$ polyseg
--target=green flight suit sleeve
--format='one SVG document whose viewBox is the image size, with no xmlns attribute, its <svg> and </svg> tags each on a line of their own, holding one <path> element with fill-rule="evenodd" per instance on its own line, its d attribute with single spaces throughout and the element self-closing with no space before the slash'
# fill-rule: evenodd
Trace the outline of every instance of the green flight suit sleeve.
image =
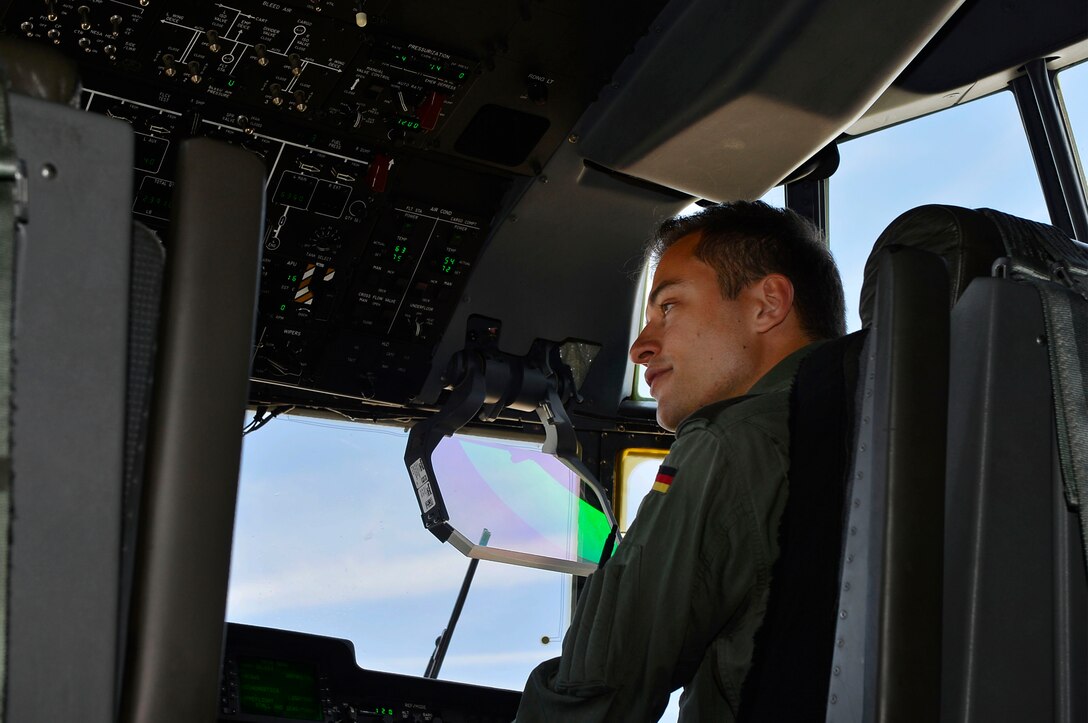
<svg viewBox="0 0 1088 723">
<path fill-rule="evenodd" d="M 756 428 L 739 423 L 725 430 L 700 420 L 678 438 L 663 465 L 676 471 L 667 492 L 650 492 L 640 507 L 636 521 L 610 561 L 589 578 L 563 645 L 562 657 L 541 663 L 529 676 L 516 723 L 583 723 L 656 721 L 672 692 L 692 679 L 715 639 L 729 632 L 746 610 L 758 577 L 769 575 L 770 554 L 765 515 L 757 513 L 751 490 L 757 485 L 785 477 L 786 451 Z M 739 685 L 719 679 L 723 696 L 734 706 L 739 699 Z"/>
</svg>

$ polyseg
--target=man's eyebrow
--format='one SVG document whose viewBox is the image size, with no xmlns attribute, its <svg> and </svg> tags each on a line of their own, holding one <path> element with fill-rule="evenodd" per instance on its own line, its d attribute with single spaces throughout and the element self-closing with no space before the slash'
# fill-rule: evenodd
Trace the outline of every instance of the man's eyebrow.
<svg viewBox="0 0 1088 723">
<path fill-rule="evenodd" d="M 657 299 L 662 293 L 664 291 L 670 287 L 680 285 L 687 283 L 686 281 L 678 279 L 670 279 L 662 282 L 653 290 L 648 299 L 648 302 L 651 306 L 655 304 Z"/>
</svg>

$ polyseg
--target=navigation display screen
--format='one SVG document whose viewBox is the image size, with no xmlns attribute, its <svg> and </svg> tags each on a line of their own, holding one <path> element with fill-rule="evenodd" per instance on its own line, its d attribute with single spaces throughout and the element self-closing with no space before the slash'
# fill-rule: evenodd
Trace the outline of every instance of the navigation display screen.
<svg viewBox="0 0 1088 723">
<path fill-rule="evenodd" d="M 255 658 L 238 658 L 239 704 L 242 713 L 275 716 L 293 720 L 324 721 L 324 713 L 322 709 L 316 672 L 311 665 L 284 661 Z"/>
</svg>

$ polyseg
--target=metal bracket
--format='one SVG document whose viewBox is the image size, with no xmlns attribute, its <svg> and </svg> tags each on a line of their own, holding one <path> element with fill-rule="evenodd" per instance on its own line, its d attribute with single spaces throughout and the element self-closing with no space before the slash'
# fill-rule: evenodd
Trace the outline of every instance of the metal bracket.
<svg viewBox="0 0 1088 723">
<path fill-rule="evenodd" d="M 443 437 L 450 436 L 478 415 L 481 421 L 494 421 L 506 409 L 536 413 L 544 428 L 545 438 L 542 451 L 557 458 L 587 485 L 597 499 L 610 527 L 616 529 L 618 524 L 604 488 L 581 459 L 581 448 L 565 405 L 577 393 L 573 373 L 560 357 L 561 343 L 537 339 L 525 356 L 514 356 L 498 349 L 501 324 L 498 320 L 474 316 L 469 318 L 465 349 L 451 356 L 445 377 L 450 394 L 438 413 L 414 426 L 409 435 L 404 460 L 412 478 L 424 526 L 441 541 L 455 541 L 466 555 L 473 556 L 472 551 L 464 549 L 466 540 L 451 525 L 432 462 L 431 457 Z M 538 567 L 539 557 L 488 548 L 486 558 L 499 560 L 503 551 L 512 557 L 504 561 Z M 557 561 L 544 567 L 582 574 L 593 571 L 585 562 Z"/>
</svg>

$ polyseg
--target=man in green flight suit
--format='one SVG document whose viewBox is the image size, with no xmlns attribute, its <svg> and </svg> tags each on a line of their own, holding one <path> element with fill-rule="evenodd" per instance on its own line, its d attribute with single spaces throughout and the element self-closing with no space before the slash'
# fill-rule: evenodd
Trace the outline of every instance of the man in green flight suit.
<svg viewBox="0 0 1088 723">
<path fill-rule="evenodd" d="M 543 662 L 529 676 L 516 723 L 655 722 L 666 707 L 670 693 L 683 685 L 679 716 L 682 723 L 736 721 L 742 686 L 753 656 L 753 640 L 765 613 L 772 566 L 778 555 L 777 530 L 787 493 L 789 388 L 800 361 L 815 343 L 845 334 L 844 296 L 837 268 L 817 229 L 796 214 L 760 203 L 735 202 L 663 222 L 648 252 L 657 261 L 643 329 L 629 352 L 633 362 L 644 366 L 660 425 L 677 436 L 634 523 L 612 558 L 587 581 L 559 658 Z"/>
</svg>

